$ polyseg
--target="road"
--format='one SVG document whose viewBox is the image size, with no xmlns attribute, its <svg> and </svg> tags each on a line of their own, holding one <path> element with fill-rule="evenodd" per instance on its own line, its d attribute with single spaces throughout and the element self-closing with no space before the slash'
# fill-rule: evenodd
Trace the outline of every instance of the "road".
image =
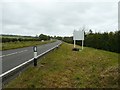
<svg viewBox="0 0 120 90">
<path fill-rule="evenodd" d="M 2 74 L 12 69 L 25 62 L 31 59 L 32 59 L 34 54 L 33 53 L 33 47 L 24 47 L 26 48 L 22 48 L 10 50 L 2 51 L 2 56 L 1 55 L 0 57 L 2 57 L 2 70 Z M 60 44 L 61 42 L 62 41 L 58 41 L 51 43 L 38 46 L 37 47 L 37 51 L 39 56 L 52 48 Z"/>
</svg>

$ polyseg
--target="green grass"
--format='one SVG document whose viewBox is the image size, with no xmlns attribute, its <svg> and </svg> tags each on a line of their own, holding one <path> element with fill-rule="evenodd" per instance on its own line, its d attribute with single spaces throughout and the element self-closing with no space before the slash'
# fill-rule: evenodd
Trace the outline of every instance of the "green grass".
<svg viewBox="0 0 120 90">
<path fill-rule="evenodd" d="M 37 67 L 31 66 L 25 71 L 18 76 L 17 78 L 6 85 L 5 88 L 117 88 L 118 86 L 118 56 L 119 54 L 111 52 L 85 47 L 83 51 L 79 51 L 79 52 L 72 51 L 73 45 L 71 44 L 64 43 L 57 49 L 49 53 L 40 59 Z"/>
<path fill-rule="evenodd" d="M 2 48 L 0 49 L 5 50 L 14 49 L 19 48 L 28 47 L 29 46 L 40 45 L 50 43 L 55 41 L 43 41 L 45 42 L 37 41 L 22 41 L 20 42 L 10 42 L 2 43 Z"/>
</svg>

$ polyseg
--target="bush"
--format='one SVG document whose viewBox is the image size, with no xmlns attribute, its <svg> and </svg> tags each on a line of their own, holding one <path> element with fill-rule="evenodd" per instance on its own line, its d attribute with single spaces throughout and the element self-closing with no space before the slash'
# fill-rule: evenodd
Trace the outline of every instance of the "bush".
<svg viewBox="0 0 120 90">
<path fill-rule="evenodd" d="M 120 53 L 119 43 L 120 41 L 118 38 L 120 38 L 120 31 L 115 31 L 117 32 L 113 32 L 107 33 L 108 32 L 100 33 L 93 33 L 85 34 L 84 46 L 91 47 L 98 49 L 99 49 L 115 52 Z M 71 37 L 64 37 L 63 41 L 65 41 L 65 42 L 73 44 L 73 38 Z M 78 45 L 81 45 L 81 41 L 76 41 L 77 46 Z"/>
<path fill-rule="evenodd" d="M 18 42 L 25 41 L 40 41 L 40 39 L 36 38 L 27 39 L 19 38 L 2 38 L 2 43 L 11 42 L 15 42 L 20 41 Z"/>
</svg>

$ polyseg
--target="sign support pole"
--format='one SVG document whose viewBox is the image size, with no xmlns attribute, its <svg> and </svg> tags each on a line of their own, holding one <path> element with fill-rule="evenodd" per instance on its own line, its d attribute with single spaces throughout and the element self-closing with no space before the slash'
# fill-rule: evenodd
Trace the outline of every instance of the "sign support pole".
<svg viewBox="0 0 120 90">
<path fill-rule="evenodd" d="M 75 49 L 75 45 L 76 43 L 74 39 L 74 41 L 74 47 Z"/>
<path fill-rule="evenodd" d="M 82 39 L 82 51 L 83 49 L 83 45 L 84 41 Z"/>
</svg>

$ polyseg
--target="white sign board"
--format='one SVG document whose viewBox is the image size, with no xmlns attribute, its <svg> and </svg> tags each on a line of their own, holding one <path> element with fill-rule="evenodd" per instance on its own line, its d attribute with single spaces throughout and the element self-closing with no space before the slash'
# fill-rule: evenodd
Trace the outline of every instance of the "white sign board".
<svg viewBox="0 0 120 90">
<path fill-rule="evenodd" d="M 74 31 L 73 34 L 73 40 L 84 40 L 84 31 Z"/>
</svg>

